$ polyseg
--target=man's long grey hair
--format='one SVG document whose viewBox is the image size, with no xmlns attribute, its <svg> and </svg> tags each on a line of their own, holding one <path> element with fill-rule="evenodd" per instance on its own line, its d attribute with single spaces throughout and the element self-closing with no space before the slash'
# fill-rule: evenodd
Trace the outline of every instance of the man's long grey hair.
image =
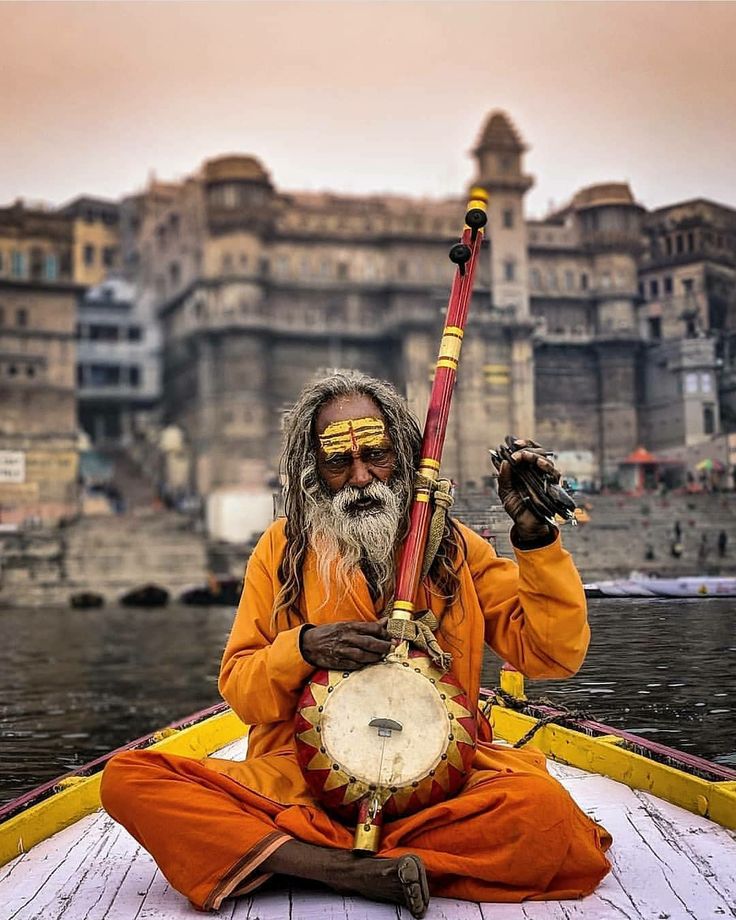
<svg viewBox="0 0 736 920">
<path fill-rule="evenodd" d="M 285 483 L 286 547 L 278 572 L 281 587 L 274 604 L 273 618 L 275 628 L 279 628 L 282 615 L 288 624 L 293 617 L 300 623 L 305 617 L 298 604 L 303 587 L 303 568 L 315 523 L 321 519 L 320 509 L 324 508 L 326 489 L 317 469 L 317 443 L 315 424 L 318 412 L 327 403 L 337 398 L 359 395 L 366 396 L 375 402 L 384 416 L 387 432 L 396 455 L 396 467 L 390 481 L 391 491 L 400 499 L 399 522 L 388 562 L 391 578 L 382 577 L 379 587 L 385 602 L 393 589 L 394 552 L 407 534 L 415 471 L 418 466 L 421 444 L 421 432 L 404 401 L 391 384 L 356 372 L 340 371 L 305 387 L 296 403 L 284 418 L 285 441 L 280 470 Z M 429 575 L 450 602 L 455 596 L 459 585 L 455 564 L 462 538 L 448 516 L 445 534 Z M 320 573 L 324 578 L 328 574 L 322 565 Z"/>
</svg>

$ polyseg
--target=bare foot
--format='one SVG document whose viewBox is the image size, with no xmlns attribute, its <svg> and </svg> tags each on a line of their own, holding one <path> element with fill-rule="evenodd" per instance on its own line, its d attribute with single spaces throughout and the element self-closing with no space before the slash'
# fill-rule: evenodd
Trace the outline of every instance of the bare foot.
<svg viewBox="0 0 736 920">
<path fill-rule="evenodd" d="M 322 882 L 337 891 L 346 894 L 357 894 L 370 899 L 385 901 L 405 906 L 416 919 L 425 916 L 430 897 L 425 869 L 420 858 L 412 854 L 393 859 L 359 856 L 347 850 L 318 847 L 291 839 L 261 863 L 261 869 L 272 873 Z"/>
<path fill-rule="evenodd" d="M 417 856 L 409 854 L 395 859 L 357 856 L 351 853 L 345 855 L 350 859 L 339 867 L 339 875 L 327 883 L 337 890 L 346 893 L 358 894 L 370 899 L 386 901 L 407 907 L 414 918 L 423 918 L 428 907 L 430 897 L 426 875 L 421 859 Z"/>
</svg>

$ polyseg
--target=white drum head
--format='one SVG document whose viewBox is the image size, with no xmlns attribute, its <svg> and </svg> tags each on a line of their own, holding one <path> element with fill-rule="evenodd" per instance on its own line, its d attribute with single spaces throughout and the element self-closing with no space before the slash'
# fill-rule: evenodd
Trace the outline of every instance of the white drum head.
<svg viewBox="0 0 736 920">
<path fill-rule="evenodd" d="M 401 787 L 421 781 L 436 766 L 449 744 L 450 724 L 447 711 L 436 688 L 427 678 L 410 667 L 394 662 L 384 662 L 353 672 L 336 686 L 325 702 L 321 725 L 322 743 L 328 756 L 352 777 L 369 785 Z"/>
</svg>

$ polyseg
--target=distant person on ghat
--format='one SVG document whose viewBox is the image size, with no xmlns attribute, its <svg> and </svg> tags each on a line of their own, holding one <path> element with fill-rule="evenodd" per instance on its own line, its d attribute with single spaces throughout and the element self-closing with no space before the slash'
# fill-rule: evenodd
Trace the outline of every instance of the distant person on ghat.
<svg viewBox="0 0 736 920">
<path fill-rule="evenodd" d="M 318 881 L 338 892 L 405 905 L 416 918 L 424 915 L 431 895 L 488 902 L 577 898 L 592 892 L 610 868 L 605 855 L 611 836 L 578 808 L 564 788 L 547 773 L 541 753 L 492 745 L 489 724 L 479 715 L 479 741 L 467 780 L 457 796 L 385 824 L 380 851 L 372 858 L 352 853 L 353 830 L 326 812 L 310 793 L 295 756 L 293 721 L 300 694 L 316 668 L 353 670 L 382 660 L 392 647 L 383 614 L 393 594 L 397 551 L 408 528 L 408 514 L 421 443 L 419 427 L 392 386 L 362 375 L 341 372 L 306 387 L 287 419 L 283 467 L 287 480 L 286 515 L 265 531 L 249 562 L 241 600 L 222 663 L 219 685 L 225 699 L 250 730 L 245 761 L 197 760 L 145 750 L 117 754 L 105 769 L 102 786 L 102 804 L 152 855 L 171 884 L 201 910 L 218 909 L 224 899 L 251 892 L 273 875 Z M 541 522 L 524 506 L 508 461 L 499 470 L 498 494 L 513 522 L 511 534 L 518 562 L 499 558 L 484 538 L 448 516 L 439 550 L 417 597 L 418 608 L 431 609 L 440 621 L 436 640 L 453 655 L 452 671 L 476 709 L 483 643 L 531 678 L 563 678 L 575 673 L 582 663 L 590 640 L 581 580 L 554 527 Z M 542 449 L 519 440 L 514 460 L 556 473 Z M 345 445 L 338 434 L 349 429 L 351 437 Z"/>
</svg>

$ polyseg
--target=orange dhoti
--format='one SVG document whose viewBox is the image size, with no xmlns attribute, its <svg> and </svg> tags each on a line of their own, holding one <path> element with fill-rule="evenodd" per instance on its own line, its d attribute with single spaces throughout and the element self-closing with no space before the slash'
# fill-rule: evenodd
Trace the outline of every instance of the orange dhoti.
<svg viewBox="0 0 736 920">
<path fill-rule="evenodd" d="M 281 845 L 291 839 L 326 847 L 351 849 L 354 832 L 324 812 L 311 796 L 297 762 L 292 731 L 299 698 L 314 669 L 300 654 L 299 639 L 303 625 L 352 620 L 374 621 L 380 616 L 361 573 L 335 600 L 321 581 L 313 551 L 309 551 L 303 568 L 302 623 L 277 629 L 271 616 L 280 585 L 277 571 L 285 549 L 284 523 L 279 520 L 263 535 L 249 562 L 242 598 L 222 663 L 219 686 L 224 697 L 245 725 L 251 725 L 245 762 L 210 759 L 204 762 L 146 751 L 124 753 L 111 760 L 103 776 L 102 799 L 105 808 L 149 850 L 172 885 L 201 908 L 216 908 L 224 897 L 254 889 L 268 876 L 258 867 Z M 547 774 L 541 754 L 492 746 L 487 724 L 479 715 L 480 739 L 471 771 L 458 796 L 386 824 L 379 855 L 391 858 L 414 852 L 424 861 L 433 895 L 484 901 L 579 897 L 592 891 L 610 868 L 605 853 L 611 837 L 580 810 L 563 787 Z M 573 675 L 583 662 L 589 638 L 584 592 L 578 573 L 558 537 L 551 545 L 517 553 L 518 564 L 500 557 L 476 534 L 459 524 L 464 545 L 457 600 L 446 611 L 430 584 L 421 585 L 416 609 L 431 609 L 441 622 L 436 639 L 452 656 L 452 672 L 474 709 L 478 699 L 484 644 L 529 677 L 552 678 Z"/>
<path fill-rule="evenodd" d="M 543 769 L 541 756 L 482 745 L 479 754 L 495 762 L 496 769 L 474 770 L 460 795 L 385 825 L 379 857 L 396 857 L 412 852 L 423 859 L 432 895 L 482 901 L 518 901 L 526 899 L 576 898 L 591 893 L 610 868 L 604 853 L 611 841 L 607 833 L 583 814 L 563 787 Z M 270 876 L 258 867 L 281 845 L 292 838 L 323 847 L 351 849 L 354 832 L 315 805 L 281 805 L 249 789 L 204 762 L 145 750 L 120 754 L 109 762 L 103 777 L 102 796 L 103 806 L 151 853 L 171 885 L 202 909 L 217 909 L 224 898 L 253 890 Z"/>
</svg>

